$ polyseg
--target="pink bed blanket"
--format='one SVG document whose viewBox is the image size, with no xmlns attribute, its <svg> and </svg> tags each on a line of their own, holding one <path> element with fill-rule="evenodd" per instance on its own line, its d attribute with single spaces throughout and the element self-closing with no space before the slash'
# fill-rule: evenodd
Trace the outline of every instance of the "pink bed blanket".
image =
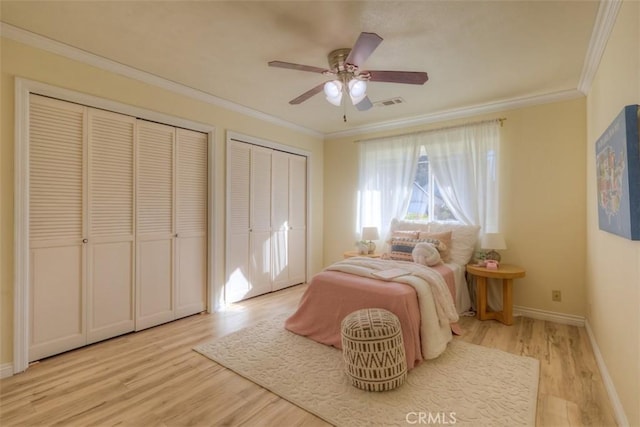
<svg viewBox="0 0 640 427">
<path fill-rule="evenodd" d="M 315 275 L 302 297 L 296 312 L 285 321 L 285 328 L 292 332 L 309 338 L 321 343 L 341 349 L 341 323 L 344 317 L 354 311 L 365 308 L 381 308 L 391 311 L 399 318 L 403 334 L 408 369 L 411 369 L 423 360 L 422 339 L 432 339 L 439 341 L 435 347 L 437 354 L 430 351 L 426 358 L 436 357 L 451 338 L 451 328 L 446 331 L 436 326 L 429 328 L 436 337 L 427 337 L 427 331 L 421 331 L 421 307 L 416 289 L 412 285 L 393 281 L 386 281 L 339 271 L 326 270 Z M 453 271 L 444 264 L 435 268 L 441 274 L 455 301 L 455 283 Z"/>
</svg>

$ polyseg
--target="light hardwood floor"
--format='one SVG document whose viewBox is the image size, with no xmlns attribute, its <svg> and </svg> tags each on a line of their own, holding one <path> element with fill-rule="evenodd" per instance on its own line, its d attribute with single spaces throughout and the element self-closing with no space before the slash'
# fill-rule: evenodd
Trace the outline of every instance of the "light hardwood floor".
<svg viewBox="0 0 640 427">
<path fill-rule="evenodd" d="M 0 381 L 0 426 L 63 425 L 82 426 L 95 425 L 151 426 L 159 425 L 170 426 L 176 425 L 325 426 L 325 422 L 191 350 L 197 344 L 206 342 L 280 313 L 293 312 L 306 286 L 302 285 L 236 304 L 231 310 L 209 315 L 198 315 L 140 332 L 123 336 L 47 359 L 33 365 L 26 372 Z M 466 333 L 460 339 L 473 343 L 539 359 L 541 366 L 537 413 L 537 426 L 615 425 L 613 414 L 584 328 L 518 317 L 511 327 L 492 321 L 481 322 L 473 318 L 461 318 L 461 324 Z"/>
</svg>

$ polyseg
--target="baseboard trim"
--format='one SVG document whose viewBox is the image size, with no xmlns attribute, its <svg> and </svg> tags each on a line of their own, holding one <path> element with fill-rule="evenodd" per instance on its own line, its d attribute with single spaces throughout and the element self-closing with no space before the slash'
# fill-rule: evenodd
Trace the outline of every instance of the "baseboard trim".
<svg viewBox="0 0 640 427">
<path fill-rule="evenodd" d="M 6 363 L 0 365 L 0 378 L 4 378 L 12 376 L 14 374 L 13 369 L 13 363 Z"/>
<path fill-rule="evenodd" d="M 541 320 L 551 321 L 559 323 L 583 327 L 585 326 L 585 318 L 581 316 L 573 315 L 526 307 L 514 305 L 513 310 L 514 315 L 528 317 Z"/>
<path fill-rule="evenodd" d="M 587 319 L 585 322 L 585 328 L 590 341 L 596 362 L 598 367 L 606 390 L 612 405 L 617 424 L 622 427 L 628 427 L 629 423 L 611 377 L 608 372 L 606 365 L 601 353 L 592 329 Z"/>
</svg>

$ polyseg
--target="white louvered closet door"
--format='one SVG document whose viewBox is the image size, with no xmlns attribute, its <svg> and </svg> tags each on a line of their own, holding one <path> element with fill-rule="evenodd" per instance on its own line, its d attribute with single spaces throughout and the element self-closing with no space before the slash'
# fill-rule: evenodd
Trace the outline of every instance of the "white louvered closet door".
<svg viewBox="0 0 640 427">
<path fill-rule="evenodd" d="M 292 154 L 274 151 L 273 156 L 272 186 L 273 214 L 272 220 L 273 236 L 273 291 L 297 284 L 302 283 L 306 280 L 306 157 Z"/>
<path fill-rule="evenodd" d="M 272 150 L 257 146 L 253 146 L 251 150 L 250 197 L 250 230 L 249 256 L 251 288 L 249 293 L 244 297 L 246 298 L 271 292 L 272 288 L 271 259 L 271 162 Z"/>
<path fill-rule="evenodd" d="M 136 200 L 137 210 L 136 233 L 137 238 L 136 249 L 136 307 L 136 331 L 173 320 L 175 316 L 175 275 L 174 262 L 175 250 L 174 246 L 175 232 L 174 197 L 174 166 L 175 128 L 138 119 L 136 144 L 137 184 Z"/>
<path fill-rule="evenodd" d="M 307 157 L 296 155 L 290 155 L 289 160 L 289 244 L 289 284 L 292 285 L 306 282 L 306 258 L 307 250 L 306 243 L 307 229 L 306 225 L 307 211 Z"/>
<path fill-rule="evenodd" d="M 177 216 L 176 261 L 177 274 L 176 291 L 176 317 L 182 317 L 201 312 L 206 309 L 207 257 L 207 211 L 208 189 L 208 134 L 182 129 L 176 129 L 177 171 L 177 207 L 176 212 Z"/>
<path fill-rule="evenodd" d="M 227 201 L 228 205 L 227 210 L 226 258 L 224 294 L 225 302 L 230 303 L 244 299 L 251 289 L 249 266 L 249 239 L 250 217 L 249 213 L 250 195 L 251 145 L 232 140 L 227 145 L 227 188 L 228 196 Z"/>
<path fill-rule="evenodd" d="M 86 341 L 85 306 L 86 284 L 84 267 L 86 250 L 83 240 L 85 234 L 84 201 L 84 135 L 85 113 L 84 107 L 31 94 L 30 100 L 29 151 L 29 164 L 30 308 L 30 325 L 29 362 L 83 345 Z"/>
<path fill-rule="evenodd" d="M 87 342 L 91 343 L 134 330 L 134 144 L 135 118 L 102 110 L 88 109 L 88 214 L 89 224 L 88 243 Z"/>
<path fill-rule="evenodd" d="M 289 286 L 289 230 L 290 226 L 289 221 L 289 154 L 282 152 L 274 151 L 272 155 L 272 228 L 273 232 L 272 237 L 272 259 L 273 289 L 276 290 Z"/>
</svg>

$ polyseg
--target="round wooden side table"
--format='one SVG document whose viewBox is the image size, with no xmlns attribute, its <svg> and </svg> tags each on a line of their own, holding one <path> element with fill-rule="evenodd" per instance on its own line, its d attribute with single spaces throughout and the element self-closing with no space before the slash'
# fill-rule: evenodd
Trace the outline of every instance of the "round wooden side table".
<svg viewBox="0 0 640 427">
<path fill-rule="evenodd" d="M 477 278 L 477 315 L 479 320 L 484 320 L 495 319 L 507 325 L 513 325 L 513 302 L 512 287 L 513 279 L 525 277 L 526 273 L 524 269 L 518 266 L 509 264 L 500 264 L 498 269 L 488 269 L 484 267 L 471 264 L 466 265 L 466 271 Z M 487 310 L 487 278 L 493 278 L 502 279 L 503 293 L 503 310 L 496 312 Z"/>
</svg>

